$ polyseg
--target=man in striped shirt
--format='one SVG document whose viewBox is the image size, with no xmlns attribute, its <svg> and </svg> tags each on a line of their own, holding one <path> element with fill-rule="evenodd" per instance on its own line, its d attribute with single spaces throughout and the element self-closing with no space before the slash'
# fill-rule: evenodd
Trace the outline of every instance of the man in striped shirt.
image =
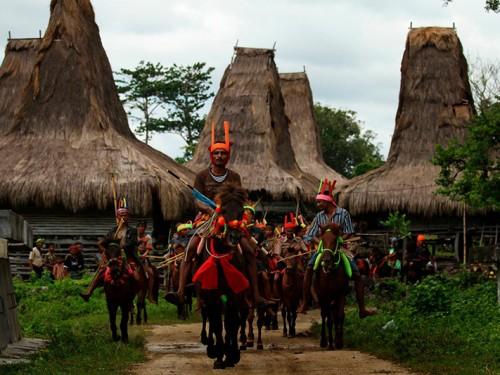
<svg viewBox="0 0 500 375">
<path fill-rule="evenodd" d="M 316 198 L 317 207 L 320 211 L 314 219 L 307 233 L 304 237 L 304 241 L 309 244 L 313 242 L 319 243 L 320 232 L 321 226 L 332 223 L 339 224 L 343 239 L 351 237 L 354 233 L 354 229 L 349 212 L 345 208 L 338 207 L 333 197 L 333 189 L 336 182 L 330 183 L 325 179 L 320 186 L 320 190 Z M 361 319 L 375 314 L 377 310 L 366 309 L 364 302 L 364 288 L 359 271 L 351 256 L 352 277 L 355 283 L 356 297 L 359 307 L 359 315 Z M 304 285 L 302 305 L 299 309 L 299 313 L 306 313 L 311 289 L 313 274 L 313 268 L 318 252 L 311 257 L 304 278 Z"/>
</svg>

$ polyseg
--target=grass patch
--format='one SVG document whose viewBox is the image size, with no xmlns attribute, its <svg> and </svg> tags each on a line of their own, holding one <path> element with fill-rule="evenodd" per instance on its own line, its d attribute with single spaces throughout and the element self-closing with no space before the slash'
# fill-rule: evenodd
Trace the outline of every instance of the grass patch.
<svg viewBox="0 0 500 375">
<path fill-rule="evenodd" d="M 483 374 L 487 375 L 500 374 L 500 309 L 496 301 L 496 284 L 466 272 L 453 276 L 440 275 L 426 278 L 415 286 L 407 286 L 396 281 L 390 281 L 379 285 L 370 304 L 375 304 L 379 309 L 378 315 L 362 320 L 357 317 L 357 310 L 347 309 L 345 325 L 345 343 L 347 347 L 357 349 L 374 354 L 380 357 L 396 361 L 417 371 L 433 374 Z M 319 334 L 319 327 L 315 327 L 315 333 Z"/>
<path fill-rule="evenodd" d="M 16 279 L 14 283 L 18 305 L 18 314 L 24 337 L 39 337 L 49 339 L 50 343 L 47 349 L 36 355 L 29 365 L 5 366 L 1 367 L 1 375 L 26 374 L 108 374 L 125 373 L 131 364 L 145 360 L 144 345 L 144 327 L 129 327 L 130 343 L 127 345 L 112 342 L 103 288 L 97 289 L 90 301 L 86 304 L 77 294 L 84 289 L 90 280 L 89 276 L 81 280 L 64 279 L 53 283 L 46 275 L 40 280 L 25 282 Z M 148 304 L 148 324 L 161 324 L 178 323 L 175 307 L 161 300 L 158 306 Z"/>
</svg>

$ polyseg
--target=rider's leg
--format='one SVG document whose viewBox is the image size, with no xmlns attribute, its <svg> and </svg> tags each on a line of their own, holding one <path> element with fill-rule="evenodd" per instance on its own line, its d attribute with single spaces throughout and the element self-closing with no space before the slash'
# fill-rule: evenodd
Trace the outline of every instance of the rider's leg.
<svg viewBox="0 0 500 375">
<path fill-rule="evenodd" d="M 301 305 L 298 311 L 299 313 L 306 314 L 308 309 L 308 305 L 310 300 L 313 274 L 313 269 L 318 253 L 315 253 L 310 259 L 308 263 L 304 277 L 303 296 Z"/>
<path fill-rule="evenodd" d="M 377 313 L 377 309 L 366 309 L 364 301 L 364 287 L 359 270 L 353 260 L 351 260 L 352 276 L 355 286 L 356 298 L 359 308 L 359 317 L 362 318 L 373 315 Z"/>
<path fill-rule="evenodd" d="M 100 266 L 102 267 L 99 267 L 94 276 L 89 286 L 85 292 L 79 294 L 82 297 L 87 303 L 93 292 L 97 287 L 102 285 L 104 279 L 104 275 L 105 267 Z"/>
</svg>

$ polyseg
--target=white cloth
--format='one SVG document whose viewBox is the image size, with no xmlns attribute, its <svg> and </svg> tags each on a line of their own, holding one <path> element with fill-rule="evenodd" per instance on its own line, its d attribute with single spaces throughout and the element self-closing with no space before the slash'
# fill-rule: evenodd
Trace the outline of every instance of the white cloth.
<svg viewBox="0 0 500 375">
<path fill-rule="evenodd" d="M 36 247 L 34 247 L 30 253 L 29 255 L 29 259 L 34 266 L 38 267 L 42 267 L 43 265 L 43 259 L 41 253 L 41 251 Z"/>
</svg>

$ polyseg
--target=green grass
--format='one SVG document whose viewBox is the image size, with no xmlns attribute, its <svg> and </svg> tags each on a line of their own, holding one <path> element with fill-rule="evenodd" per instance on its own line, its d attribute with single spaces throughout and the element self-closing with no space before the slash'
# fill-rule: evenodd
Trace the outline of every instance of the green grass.
<svg viewBox="0 0 500 375">
<path fill-rule="evenodd" d="M 415 371 L 430 374 L 447 374 L 484 375 L 500 374 L 500 309 L 496 302 L 496 286 L 493 282 L 481 279 L 473 274 L 463 273 L 453 277 L 442 276 L 430 277 L 415 286 L 408 287 L 396 281 L 391 281 L 379 286 L 369 305 L 377 305 L 380 311 L 378 315 L 361 320 L 357 317 L 357 310 L 348 308 L 345 325 L 345 343 L 347 347 L 375 354 L 380 357 L 395 361 L 409 367 Z M 315 332 L 319 334 L 319 327 L 315 327 Z"/>
<path fill-rule="evenodd" d="M 78 281 L 67 279 L 53 283 L 45 277 L 40 280 L 33 280 L 29 282 L 14 281 L 18 303 L 18 314 L 24 337 L 38 337 L 50 340 L 48 348 L 35 355 L 32 362 L 28 365 L 8 366 L 1 367 L 0 373 L 4 375 L 19 374 L 110 374 L 125 373 L 131 364 L 145 360 L 144 345 L 145 340 L 143 327 L 130 327 L 130 343 L 126 345 L 112 342 L 103 290 L 99 288 L 87 304 L 77 295 L 89 283 L 90 277 Z M 158 306 L 148 304 L 148 324 L 161 324 L 178 323 L 175 307 L 161 300 Z"/>
</svg>

